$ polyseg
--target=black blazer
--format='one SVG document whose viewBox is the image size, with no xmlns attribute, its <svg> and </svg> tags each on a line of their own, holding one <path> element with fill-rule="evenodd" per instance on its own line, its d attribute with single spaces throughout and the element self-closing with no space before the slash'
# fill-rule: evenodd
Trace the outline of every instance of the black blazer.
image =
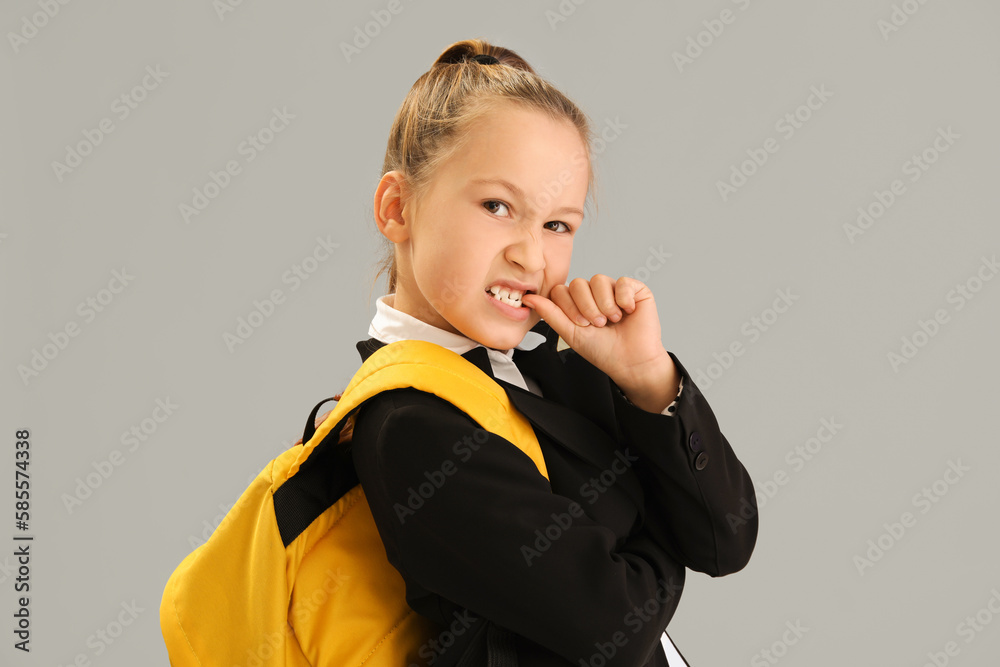
<svg viewBox="0 0 1000 667">
<path fill-rule="evenodd" d="M 541 475 L 530 458 L 509 441 L 482 429 L 464 413 L 438 396 L 411 388 L 385 391 L 361 405 L 354 426 L 351 455 L 391 564 L 403 575 L 409 607 L 440 624 L 441 635 L 421 649 L 421 658 L 437 667 L 487 664 L 487 643 L 494 657 L 489 664 L 518 664 L 523 666 L 638 665 L 665 667 L 667 663 L 660 640 L 679 602 L 687 568 L 715 577 L 737 572 L 747 564 L 757 538 L 756 513 L 731 527 L 726 515 L 740 517 L 741 502 L 757 507 L 751 479 L 721 432 L 711 408 L 676 356 L 669 353 L 684 381 L 675 416 L 650 413 L 629 403 L 613 381 L 572 349 L 556 350 L 558 334 L 542 320 L 533 329 L 547 339 L 531 351 L 515 349 L 513 360 L 522 373 L 538 382 L 544 398 L 498 379 L 514 405 L 530 421 L 542 449 L 550 480 Z M 493 378 L 486 348 L 479 346 L 462 355 Z M 372 338 L 356 344 L 363 361 L 385 343 Z M 508 663 L 495 657 L 506 652 Z"/>
</svg>

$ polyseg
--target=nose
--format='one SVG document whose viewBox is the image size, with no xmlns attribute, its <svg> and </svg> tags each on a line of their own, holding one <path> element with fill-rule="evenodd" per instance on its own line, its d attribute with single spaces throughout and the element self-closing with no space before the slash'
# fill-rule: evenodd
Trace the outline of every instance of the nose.
<svg viewBox="0 0 1000 667">
<path fill-rule="evenodd" d="M 520 266 L 526 274 L 533 275 L 546 267 L 543 242 L 539 234 L 529 231 L 521 234 L 519 239 L 509 245 L 505 254 L 507 260 Z"/>
</svg>

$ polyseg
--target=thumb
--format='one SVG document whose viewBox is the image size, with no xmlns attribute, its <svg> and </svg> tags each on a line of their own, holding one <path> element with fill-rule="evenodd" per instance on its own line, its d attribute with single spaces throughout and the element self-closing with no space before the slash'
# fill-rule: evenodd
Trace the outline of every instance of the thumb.
<svg viewBox="0 0 1000 667">
<path fill-rule="evenodd" d="M 546 297 L 535 294 L 522 295 L 522 303 L 537 311 L 543 320 L 562 337 L 569 345 L 574 338 L 576 329 L 581 328 L 567 316 L 563 310 Z"/>
</svg>

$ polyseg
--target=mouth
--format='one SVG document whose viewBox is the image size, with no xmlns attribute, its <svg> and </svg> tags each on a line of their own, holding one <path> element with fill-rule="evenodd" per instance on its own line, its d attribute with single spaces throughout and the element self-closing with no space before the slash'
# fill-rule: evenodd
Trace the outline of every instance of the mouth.
<svg viewBox="0 0 1000 667">
<path fill-rule="evenodd" d="M 497 285 L 486 289 L 485 293 L 495 300 L 512 307 L 517 308 L 522 308 L 522 297 L 526 294 L 534 294 L 534 290 L 515 290 Z"/>
</svg>

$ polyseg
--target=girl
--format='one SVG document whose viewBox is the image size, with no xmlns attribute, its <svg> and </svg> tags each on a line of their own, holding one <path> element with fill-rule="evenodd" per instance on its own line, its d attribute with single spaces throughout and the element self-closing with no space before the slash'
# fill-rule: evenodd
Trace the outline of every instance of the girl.
<svg viewBox="0 0 1000 667">
<path fill-rule="evenodd" d="M 757 517 L 740 509 L 756 505 L 752 481 L 721 432 L 711 408 L 676 356 L 664 348 L 654 294 L 641 282 L 628 276 L 567 280 L 573 244 L 593 180 L 590 122 L 579 108 L 512 51 L 475 39 L 452 44 L 412 87 L 395 117 L 373 206 L 377 227 L 389 242 L 387 294 L 379 298 L 367 340 L 357 343 L 363 361 L 381 346 L 402 339 L 423 339 L 459 353 L 497 381 L 532 426 L 544 454 L 548 480 L 513 443 L 483 429 L 439 396 L 409 388 L 383 392 L 363 404 L 354 423 L 351 454 L 389 560 L 404 578 L 409 607 L 440 625 L 441 634 L 420 649 L 420 658 L 433 665 L 687 665 L 664 632 L 678 605 L 687 568 L 720 577 L 745 567 L 756 542 Z"/>
</svg>

